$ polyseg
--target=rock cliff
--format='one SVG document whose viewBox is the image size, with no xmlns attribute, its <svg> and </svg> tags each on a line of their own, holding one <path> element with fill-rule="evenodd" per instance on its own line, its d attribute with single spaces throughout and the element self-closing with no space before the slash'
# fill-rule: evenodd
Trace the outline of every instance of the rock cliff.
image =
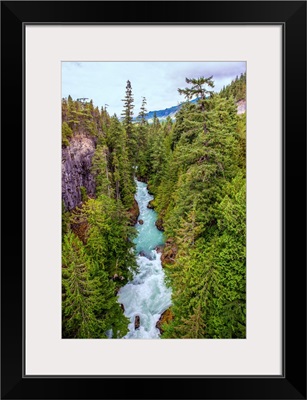
<svg viewBox="0 0 307 400">
<path fill-rule="evenodd" d="M 88 196 L 94 196 L 95 192 L 95 179 L 91 173 L 92 159 L 96 146 L 96 138 L 85 133 L 78 133 L 71 138 L 69 146 L 62 148 L 62 198 L 66 209 L 70 210 L 79 205 L 82 201 L 80 187 L 85 187 Z"/>
<path fill-rule="evenodd" d="M 246 100 L 239 100 L 237 103 L 237 114 L 242 114 L 246 112 Z"/>
</svg>

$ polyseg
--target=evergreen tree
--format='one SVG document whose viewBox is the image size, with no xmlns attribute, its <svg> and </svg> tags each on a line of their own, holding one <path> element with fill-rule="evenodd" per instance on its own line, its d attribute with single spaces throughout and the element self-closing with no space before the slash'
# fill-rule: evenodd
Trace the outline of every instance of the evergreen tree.
<svg viewBox="0 0 307 400">
<path fill-rule="evenodd" d="M 109 280 L 107 273 L 104 270 L 100 263 L 96 263 L 86 251 L 85 247 L 82 243 L 73 233 L 69 233 L 64 238 L 62 251 L 63 291 L 63 299 L 62 303 L 63 313 L 63 324 L 62 329 L 64 338 L 107 338 L 106 332 L 112 329 L 113 333 L 113 337 L 123 337 L 127 332 L 127 326 L 128 320 L 123 314 L 114 294 L 115 290 L 115 283 Z"/>
<path fill-rule="evenodd" d="M 123 281 L 127 282 L 127 279 L 131 277 L 132 270 L 135 265 L 135 261 L 132 250 L 134 245 L 128 238 L 133 239 L 135 232 L 134 228 L 128 227 L 128 217 L 120 201 L 117 201 L 104 195 L 101 195 L 95 199 L 90 199 L 72 216 L 73 222 L 87 221 L 89 227 L 86 239 L 86 248 L 93 261 L 101 265 L 111 279 L 116 274 L 123 277 Z"/>
<path fill-rule="evenodd" d="M 156 112 L 155 110 L 153 117 L 153 121 L 152 125 L 153 131 L 152 130 L 153 134 L 157 132 L 157 131 L 160 127 L 160 122 L 157 116 Z"/>
<path fill-rule="evenodd" d="M 195 79 L 197 78 L 191 78 L 193 79 L 186 78 L 186 83 L 191 84 L 193 85 L 189 88 L 187 87 L 184 89 L 178 89 L 179 94 L 183 94 L 188 101 L 192 99 L 195 97 L 199 100 L 198 103 L 200 107 L 203 112 L 205 111 L 205 102 L 208 95 L 212 95 L 213 91 L 208 90 L 206 87 L 207 86 L 211 88 L 214 88 L 213 76 L 211 76 L 207 78 L 202 77 Z"/>
<path fill-rule="evenodd" d="M 139 121 L 141 125 L 145 125 L 146 123 L 146 116 L 147 112 L 146 107 L 147 102 L 145 97 L 142 97 L 142 102 L 140 110 L 138 117 L 138 121 Z"/>
<path fill-rule="evenodd" d="M 162 178 L 164 171 L 163 167 L 166 162 L 167 153 L 166 152 L 166 147 L 164 142 L 165 140 L 164 133 L 163 129 L 160 124 L 154 125 L 152 128 L 153 132 L 151 136 L 151 140 L 150 163 L 150 169 L 152 176 L 151 182 L 153 186 L 157 186 L 160 182 Z"/>
<path fill-rule="evenodd" d="M 178 89 L 179 94 L 183 94 L 188 101 L 195 97 L 198 99 L 197 103 L 203 113 L 205 112 L 206 108 L 206 98 L 214 93 L 206 88 L 207 85 L 210 88 L 214 88 L 213 76 L 206 78 L 202 77 L 198 78 L 191 78 L 193 79 L 186 78 L 186 83 L 193 85 L 189 88 L 187 87 L 184 89 Z M 204 122 L 203 128 L 205 133 L 207 131 L 206 122 Z"/>
<path fill-rule="evenodd" d="M 67 123 L 67 122 L 64 121 L 62 124 L 62 146 L 67 147 L 65 146 L 69 146 L 69 139 L 73 136 L 73 132 L 72 130 Z"/>
<path fill-rule="evenodd" d="M 246 100 L 246 72 L 240 75 L 240 77 L 237 76 L 236 79 L 231 82 L 232 83 L 226 86 L 227 87 L 224 86 L 220 93 L 223 97 L 229 98 L 231 95 L 235 100 L 237 102 L 241 100 Z"/>
<path fill-rule="evenodd" d="M 62 251 L 62 266 L 63 276 L 62 283 L 64 291 L 62 306 L 63 306 L 63 337 L 68 338 L 92 338 L 103 337 L 104 332 L 107 328 L 105 321 L 96 319 L 95 312 L 95 305 L 98 304 L 98 287 L 97 280 L 90 280 L 90 274 L 91 264 L 89 258 L 86 253 L 82 243 L 74 234 L 70 233 L 64 237 Z"/>
<path fill-rule="evenodd" d="M 124 109 L 122 113 L 123 121 L 123 125 L 125 129 L 127 137 L 127 142 L 128 156 L 131 161 L 132 165 L 135 166 L 136 158 L 135 154 L 137 147 L 137 140 L 135 130 L 133 124 L 133 118 L 134 98 L 133 98 L 131 82 L 129 80 L 127 81 L 125 98 L 121 100 L 124 102 Z"/>
<path fill-rule="evenodd" d="M 142 103 L 138 117 L 137 137 L 138 137 L 137 155 L 138 177 L 146 177 L 148 173 L 147 170 L 147 157 L 146 151 L 148 147 L 148 134 L 149 126 L 146 117 L 147 111 L 146 106 L 147 102 L 145 97 L 142 98 Z"/>
<path fill-rule="evenodd" d="M 129 143 L 127 135 L 116 115 L 111 118 L 110 127 L 107 134 L 107 144 L 110 151 L 110 166 L 113 176 L 113 181 L 116 198 L 121 200 L 127 209 L 131 207 L 134 201 L 135 185 L 133 177 L 133 166 L 131 158 L 129 158 Z"/>
<path fill-rule="evenodd" d="M 112 197 L 114 191 L 112 187 L 112 173 L 109 167 L 109 157 L 110 159 L 109 148 L 103 144 L 99 144 L 96 149 L 94 155 L 92 159 L 92 166 L 91 170 L 95 178 L 96 186 L 96 193 L 99 197 L 99 195 L 104 194 L 108 196 L 108 197 Z"/>
<path fill-rule="evenodd" d="M 100 115 L 101 119 L 101 123 L 102 129 L 103 132 L 107 132 L 109 128 L 110 124 L 110 117 L 107 111 L 107 107 L 105 105 L 105 108 L 101 107 Z"/>
</svg>

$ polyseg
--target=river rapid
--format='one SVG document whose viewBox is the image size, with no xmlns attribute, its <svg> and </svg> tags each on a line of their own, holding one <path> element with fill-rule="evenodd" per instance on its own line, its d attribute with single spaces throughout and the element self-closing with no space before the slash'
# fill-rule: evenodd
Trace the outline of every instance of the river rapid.
<svg viewBox="0 0 307 400">
<path fill-rule="evenodd" d="M 162 314 L 171 304 L 171 289 L 165 285 L 165 276 L 161 262 L 161 254 L 155 250 L 157 246 L 164 244 L 164 234 L 156 228 L 155 223 L 157 219 L 157 214 L 154 210 L 147 208 L 148 203 L 154 198 L 148 192 L 146 183 L 136 181 L 137 187 L 137 191 L 135 197 L 139 207 L 140 213 L 136 227 L 138 233 L 134 241 L 136 248 L 136 259 L 138 266 L 138 273 L 134 274 L 133 280 L 120 289 L 118 296 L 118 301 L 124 306 L 125 314 L 130 320 L 129 331 L 124 339 L 156 339 L 160 338 L 160 331 L 156 328 L 156 324 Z M 139 327 L 135 330 L 135 317 L 139 317 Z M 142 220 L 143 224 L 138 223 Z"/>
</svg>

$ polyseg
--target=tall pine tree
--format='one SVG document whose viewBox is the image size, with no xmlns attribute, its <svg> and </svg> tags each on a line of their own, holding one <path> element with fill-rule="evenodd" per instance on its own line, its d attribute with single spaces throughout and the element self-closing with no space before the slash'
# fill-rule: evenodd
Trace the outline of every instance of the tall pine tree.
<svg viewBox="0 0 307 400">
<path fill-rule="evenodd" d="M 145 97 L 142 98 L 142 103 L 139 114 L 137 119 L 138 121 L 137 135 L 138 137 L 138 155 L 137 159 L 138 173 L 137 171 L 138 176 L 142 178 L 146 178 L 148 173 L 147 172 L 147 155 L 146 151 L 148 146 L 148 132 L 149 126 L 146 117 L 147 111 L 146 106 L 147 102 Z"/>
<path fill-rule="evenodd" d="M 128 79 L 127 83 L 126 88 L 125 98 L 121 100 L 124 102 L 124 108 L 122 114 L 123 120 L 123 124 L 126 132 L 127 138 L 127 143 L 129 161 L 130 159 L 134 167 L 136 162 L 137 140 L 136 133 L 133 124 L 133 118 L 134 98 L 132 92 L 132 88 L 131 83 Z"/>
</svg>

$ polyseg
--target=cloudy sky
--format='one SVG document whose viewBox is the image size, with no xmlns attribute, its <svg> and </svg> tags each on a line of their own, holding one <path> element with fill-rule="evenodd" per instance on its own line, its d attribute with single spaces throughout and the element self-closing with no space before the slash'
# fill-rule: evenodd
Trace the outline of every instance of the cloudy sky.
<svg viewBox="0 0 307 400">
<path fill-rule="evenodd" d="M 119 117 L 123 108 L 123 101 L 127 80 L 131 82 L 135 105 L 134 114 L 138 115 L 143 95 L 147 100 L 147 110 L 151 111 L 164 109 L 176 105 L 184 100 L 183 96 L 180 96 L 177 89 L 186 87 L 185 77 L 190 78 L 208 77 L 212 75 L 215 83 L 214 91 L 219 91 L 223 86 L 228 84 L 238 75 L 246 71 L 246 62 L 62 62 L 62 98 L 71 95 L 73 99 L 84 97 L 93 99 L 94 105 L 99 107 L 107 105 L 108 112 L 112 115 L 116 113 Z"/>
</svg>

